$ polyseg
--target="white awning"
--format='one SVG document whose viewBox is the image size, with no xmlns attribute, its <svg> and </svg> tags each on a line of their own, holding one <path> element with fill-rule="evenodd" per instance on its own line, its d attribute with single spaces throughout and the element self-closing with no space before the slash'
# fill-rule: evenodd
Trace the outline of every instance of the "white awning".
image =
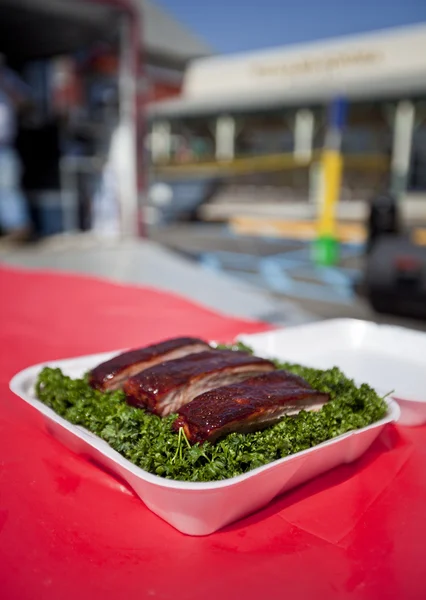
<svg viewBox="0 0 426 600">
<path fill-rule="evenodd" d="M 190 65 L 185 75 L 182 97 L 153 105 L 149 110 L 151 117 L 165 117 L 264 109 L 289 105 L 306 105 L 324 102 L 337 95 L 345 95 L 350 98 L 397 97 L 426 92 L 426 24 L 356 36 L 291 47 L 195 60 Z"/>
</svg>

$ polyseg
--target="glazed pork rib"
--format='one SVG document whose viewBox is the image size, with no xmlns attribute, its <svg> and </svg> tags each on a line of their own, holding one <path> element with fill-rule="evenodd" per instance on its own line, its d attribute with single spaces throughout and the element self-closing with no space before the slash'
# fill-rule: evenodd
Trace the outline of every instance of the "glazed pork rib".
<svg viewBox="0 0 426 600">
<path fill-rule="evenodd" d="M 151 367 L 159 363 L 176 359 L 194 353 L 204 351 L 210 348 L 209 344 L 201 339 L 189 337 L 181 337 L 164 341 L 160 343 L 137 349 L 125 352 L 99 365 L 92 370 L 89 375 L 89 382 L 91 386 L 102 391 L 109 391 L 121 388 L 125 380 L 139 372 Z"/>
<path fill-rule="evenodd" d="M 160 416 L 165 416 L 176 411 L 197 396 L 214 388 L 246 379 L 275 369 L 274 364 L 267 360 L 239 351 L 221 350 L 209 350 L 157 365 L 139 373 L 125 382 L 124 389 L 128 402 L 133 405 L 146 408 L 150 411 Z"/>
<path fill-rule="evenodd" d="M 328 395 L 315 390 L 302 378 L 283 370 L 277 371 L 250 378 L 238 383 L 214 389 L 199 396 L 178 411 L 178 417 L 172 426 L 176 432 L 182 427 L 190 443 L 213 441 L 231 432 L 239 432 L 244 433 L 261 429 L 276 422 L 284 415 L 294 414 L 302 410 L 319 410 L 329 399 Z"/>
</svg>

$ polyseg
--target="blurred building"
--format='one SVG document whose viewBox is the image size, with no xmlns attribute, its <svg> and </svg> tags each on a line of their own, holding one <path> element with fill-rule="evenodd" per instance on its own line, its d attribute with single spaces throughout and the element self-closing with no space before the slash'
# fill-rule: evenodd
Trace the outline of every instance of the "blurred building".
<svg viewBox="0 0 426 600">
<path fill-rule="evenodd" d="M 61 219 L 50 210 L 51 221 L 40 225 L 44 232 L 52 233 L 59 229 L 91 228 L 91 204 L 111 151 L 111 142 L 117 130 L 127 129 L 126 136 L 120 135 L 121 145 L 127 135 L 126 150 L 129 164 L 137 157 L 135 167 L 140 197 L 144 190 L 145 169 L 143 136 L 146 104 L 180 94 L 185 68 L 191 59 L 211 54 L 210 48 L 165 11 L 149 0 L 0 0 L 0 52 L 5 55 L 9 64 L 22 76 L 32 89 L 36 109 L 23 125 L 22 144 L 26 164 L 24 182 L 36 204 L 43 203 L 62 213 Z M 122 194 L 126 203 L 137 192 L 128 188 Z M 42 154 L 51 158 L 49 165 L 36 158 Z M 128 170 L 123 178 L 133 180 L 133 173 Z M 50 171 L 44 182 L 41 174 Z M 133 198 L 133 215 L 137 200 Z M 60 202 L 55 200 L 60 190 Z"/>
<path fill-rule="evenodd" d="M 140 56 L 140 87 L 143 94 L 144 102 L 151 102 L 179 95 L 181 91 L 184 72 L 190 60 L 211 54 L 211 48 L 193 34 L 161 8 L 148 0 L 129 0 L 129 4 L 134 8 L 138 16 Z M 119 56 L 116 45 L 105 43 L 105 36 L 100 35 L 97 44 L 91 44 L 90 52 L 86 52 L 86 62 L 81 60 L 82 46 L 79 55 L 67 58 L 67 64 L 79 65 L 79 72 L 85 69 L 100 78 L 117 75 Z M 62 57 L 53 62 L 53 68 L 59 78 L 64 67 L 64 62 Z M 107 0 L 97 0 L 101 4 L 105 4 L 105 10 L 111 10 Z M 71 98 L 71 107 L 76 105 L 75 98 Z M 115 27 L 110 27 L 109 34 L 113 31 Z M 96 0 L 84 0 L 89 3 Z"/>
<path fill-rule="evenodd" d="M 346 218 L 359 218 L 365 211 L 356 208 L 378 190 L 391 189 L 400 196 L 409 197 L 409 201 L 421 198 L 426 190 L 426 24 L 412 26 L 294 46 L 233 55 L 201 58 L 190 63 L 185 75 L 181 97 L 154 104 L 150 109 L 152 159 L 157 178 L 162 181 L 220 179 L 225 182 L 215 205 L 205 208 L 206 219 L 226 216 L 230 204 L 246 202 L 251 196 L 257 204 L 264 202 L 293 202 L 294 215 L 311 214 L 309 207 L 297 208 L 300 201 L 315 200 L 318 192 L 318 160 L 327 129 L 327 107 L 337 96 L 348 100 L 348 114 L 343 136 L 344 173 L 341 197 Z M 422 210 L 426 213 L 426 198 Z M 287 204 L 287 215 L 292 208 Z"/>
</svg>

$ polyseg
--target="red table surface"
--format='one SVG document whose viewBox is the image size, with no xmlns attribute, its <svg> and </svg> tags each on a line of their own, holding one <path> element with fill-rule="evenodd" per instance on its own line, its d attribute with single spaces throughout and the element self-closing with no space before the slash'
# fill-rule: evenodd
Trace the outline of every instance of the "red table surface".
<svg viewBox="0 0 426 600">
<path fill-rule="evenodd" d="M 46 432 L 38 414 L 7 389 L 12 374 L 36 362 L 132 346 L 183 333 L 230 341 L 237 333 L 258 331 L 266 326 L 218 315 L 179 297 L 150 289 L 124 286 L 84 277 L 0 269 L 1 309 L 0 414 L 0 592 L 1 600 L 115 598 L 208 599 L 227 598 L 264 599 L 299 598 L 401 599 L 426 598 L 426 574 L 424 551 L 426 536 L 426 428 L 388 428 L 359 461 L 338 468 L 273 501 L 268 507 L 210 536 L 199 538 L 183 535 L 149 511 L 137 497 L 109 475 L 66 449 Z"/>
</svg>

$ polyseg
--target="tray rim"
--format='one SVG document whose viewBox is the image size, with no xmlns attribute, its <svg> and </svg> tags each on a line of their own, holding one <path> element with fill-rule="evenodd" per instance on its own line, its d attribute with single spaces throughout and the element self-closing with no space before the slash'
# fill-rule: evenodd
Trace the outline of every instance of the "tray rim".
<svg viewBox="0 0 426 600">
<path fill-rule="evenodd" d="M 243 339 L 258 339 L 273 334 L 292 331 L 298 331 L 337 325 L 347 326 L 356 325 L 362 325 L 372 330 L 386 330 L 396 332 L 400 332 L 406 335 L 408 334 L 422 339 L 426 345 L 426 331 L 419 330 L 394 324 L 380 323 L 363 319 L 351 318 L 335 318 L 319 320 L 292 326 L 281 326 L 274 329 L 252 333 L 242 333 L 237 335 L 234 341 L 243 341 Z"/>
<path fill-rule="evenodd" d="M 379 323 L 362 319 L 348 318 L 343 317 L 305 323 L 291 327 L 280 327 L 270 331 L 264 331 L 246 334 L 242 333 L 237 336 L 236 341 L 240 341 L 244 343 L 249 343 L 250 339 L 256 340 L 263 339 L 272 334 L 280 334 L 284 332 L 295 331 L 308 330 L 312 328 L 316 328 L 320 329 L 328 325 L 335 326 L 346 326 L 361 325 L 372 331 L 388 331 L 398 334 L 409 335 L 422 340 L 426 347 L 426 332 L 413 329 L 399 325 Z M 414 396 L 404 397 L 402 393 L 391 392 L 388 396 L 398 403 L 401 402 L 410 405 L 417 406 L 426 404 L 426 398 L 422 399 Z M 394 352 L 383 351 L 384 355 L 395 355 Z M 372 386 L 378 393 L 382 393 L 382 390 L 378 390 L 376 386 Z M 422 360 L 415 360 L 416 364 L 422 364 Z M 426 360 L 424 360 L 424 365 L 426 369 Z M 266 352 L 265 357 L 269 356 Z"/>
</svg>

